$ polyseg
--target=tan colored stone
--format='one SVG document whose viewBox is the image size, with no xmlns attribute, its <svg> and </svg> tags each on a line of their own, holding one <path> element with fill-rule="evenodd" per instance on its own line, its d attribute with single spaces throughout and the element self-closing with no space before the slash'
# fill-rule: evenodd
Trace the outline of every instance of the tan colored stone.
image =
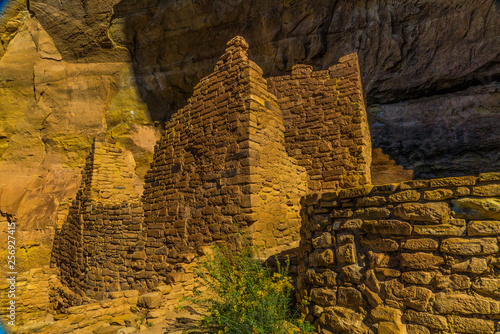
<svg viewBox="0 0 500 334">
<path fill-rule="evenodd" d="M 440 249 L 442 252 L 457 255 L 475 256 L 480 255 L 487 255 L 496 253 L 499 250 L 497 238 L 478 238 L 474 239 L 452 238 L 442 240 Z"/>
<path fill-rule="evenodd" d="M 395 322 L 400 322 L 401 320 L 402 315 L 402 311 L 398 309 L 393 308 L 383 305 L 381 305 L 377 307 L 372 309 L 370 315 L 374 322 L 384 321 Z"/>
<path fill-rule="evenodd" d="M 368 207 L 364 208 L 360 208 L 354 212 L 355 217 L 365 219 L 380 219 L 387 218 L 390 216 L 390 212 L 387 208 L 381 207 L 382 208 L 374 207 Z"/>
<path fill-rule="evenodd" d="M 418 239 L 409 239 L 402 243 L 401 248 L 406 249 L 417 251 L 433 251 L 438 249 L 439 245 L 438 241 L 428 238 L 420 238 Z"/>
<path fill-rule="evenodd" d="M 329 289 L 321 288 L 314 288 L 310 290 L 310 295 L 311 301 L 323 307 L 336 305 L 337 299 L 337 288 L 327 288 Z"/>
<path fill-rule="evenodd" d="M 435 190 L 425 191 L 424 196 L 424 200 L 435 201 L 439 201 L 454 197 L 454 194 L 452 190 L 448 189 L 439 189 Z"/>
<path fill-rule="evenodd" d="M 430 270 L 437 269 L 444 264 L 444 260 L 442 257 L 434 255 L 427 253 L 420 252 L 416 253 L 401 253 L 401 266 L 413 269 L 422 270 Z"/>
<path fill-rule="evenodd" d="M 429 180 L 409 180 L 411 181 L 406 181 L 401 183 L 401 189 L 412 189 L 425 188 L 429 187 Z"/>
<path fill-rule="evenodd" d="M 496 220 L 491 220 L 487 221 L 472 221 L 468 223 L 467 228 L 467 232 L 469 236 L 483 236 L 500 235 L 500 221 Z"/>
<path fill-rule="evenodd" d="M 371 307 L 376 307 L 382 304 L 384 302 L 383 301 L 379 296 L 379 295 L 371 290 L 363 284 L 362 285 L 358 287 L 367 299 Z"/>
<path fill-rule="evenodd" d="M 439 187 L 460 186 L 473 185 L 477 182 L 477 177 L 471 176 L 465 176 L 461 177 L 454 177 L 446 178 L 434 179 L 430 180 L 430 187 Z"/>
<path fill-rule="evenodd" d="M 373 234 L 394 235 L 411 235 L 412 230 L 412 226 L 408 223 L 403 221 L 395 220 L 364 220 L 362 227 L 367 233 Z"/>
<path fill-rule="evenodd" d="M 476 220 L 485 219 L 500 219 L 500 199 L 494 198 L 460 198 L 452 201 L 455 217 L 467 219 L 472 219 Z"/>
<path fill-rule="evenodd" d="M 410 286 L 406 288 L 401 292 L 401 296 L 403 299 L 403 303 L 407 306 L 414 309 L 418 310 L 423 311 L 427 310 L 430 302 L 434 295 L 431 290 L 423 287 Z"/>
<path fill-rule="evenodd" d="M 158 292 L 151 292 L 153 293 L 149 293 L 142 295 L 139 296 L 137 304 L 138 306 L 150 309 L 154 309 L 159 307 L 160 306 L 163 299 L 163 297 L 162 293 Z"/>
<path fill-rule="evenodd" d="M 365 334 L 368 332 L 368 328 L 363 322 L 363 315 L 360 313 L 352 310 L 348 308 L 340 307 L 327 307 L 321 315 L 319 319 L 319 324 L 327 326 L 334 331 L 341 332 L 345 332 L 353 334 Z"/>
<path fill-rule="evenodd" d="M 385 197 L 381 196 L 373 196 L 367 197 L 369 196 L 365 197 L 362 197 L 356 200 L 356 205 L 361 207 L 368 206 L 380 206 L 386 203 L 387 201 Z"/>
<path fill-rule="evenodd" d="M 354 307 L 358 307 L 366 305 L 367 303 L 362 294 L 359 290 L 353 287 L 348 287 L 340 286 L 338 289 L 338 297 L 337 304 L 340 306 Z"/>
<path fill-rule="evenodd" d="M 498 278 L 493 278 L 479 277 L 473 282 L 472 287 L 475 290 L 491 296 L 500 297 L 500 279 Z"/>
<path fill-rule="evenodd" d="M 423 325 L 429 327 L 441 330 L 445 330 L 448 328 L 448 324 L 447 320 L 444 316 L 434 315 L 427 313 L 421 312 L 417 312 L 412 310 L 408 310 L 404 312 L 404 317 L 407 321 L 412 322 Z"/>
<path fill-rule="evenodd" d="M 479 334 L 490 334 L 495 332 L 495 321 L 473 318 L 468 318 L 455 316 L 451 316 L 449 322 L 451 330 L 452 328 L 456 333 Z"/>
<path fill-rule="evenodd" d="M 363 274 L 361 272 L 362 267 L 356 264 L 352 264 L 352 265 L 343 266 L 341 270 L 342 277 L 344 281 L 350 283 L 359 284 L 362 278 L 363 278 Z"/>
<path fill-rule="evenodd" d="M 434 306 L 440 314 L 450 314 L 454 313 L 475 315 L 480 314 L 497 314 L 500 310 L 500 302 L 492 299 L 476 296 L 472 296 L 464 294 L 457 294 L 437 293 Z"/>
<path fill-rule="evenodd" d="M 445 203 L 405 203 L 397 206 L 394 210 L 394 215 L 395 215 L 406 220 L 410 220 L 423 221 L 437 223 L 447 219 L 450 212 L 449 206 Z"/>
<path fill-rule="evenodd" d="M 407 272 L 403 272 L 402 274 L 402 278 L 404 282 L 411 284 L 426 285 L 430 284 L 436 275 L 436 272 L 418 271 L 409 271 Z"/>
<path fill-rule="evenodd" d="M 428 225 L 415 225 L 413 226 L 415 234 L 423 236 L 460 236 L 465 235 L 466 231 L 466 227 L 465 220 L 454 220 L 457 221 L 461 221 L 463 224 L 450 224 Z"/>
<path fill-rule="evenodd" d="M 430 334 L 430 332 L 428 328 L 424 326 L 412 324 L 406 324 L 407 334 Z"/>
<path fill-rule="evenodd" d="M 406 190 L 390 195 L 389 198 L 388 198 L 390 202 L 394 202 L 398 203 L 405 202 L 415 202 L 419 200 L 420 198 L 420 194 L 418 191 L 414 190 Z"/>
<path fill-rule="evenodd" d="M 488 185 L 478 186 L 473 187 L 472 194 L 472 195 L 486 197 L 492 197 L 499 196 L 500 194 L 500 184 L 492 184 Z"/>
<path fill-rule="evenodd" d="M 360 197 L 366 195 L 368 195 L 373 187 L 373 185 L 365 185 L 367 186 L 357 187 L 355 188 L 341 189 L 339 193 L 339 197 L 342 198 L 351 198 Z"/>
<path fill-rule="evenodd" d="M 467 187 L 458 187 L 454 190 L 454 194 L 458 196 L 466 196 L 470 194 L 470 189 Z"/>
<path fill-rule="evenodd" d="M 361 240 L 361 244 L 366 248 L 378 251 L 396 251 L 399 249 L 399 245 L 395 240 L 386 238 L 369 237 L 367 238 L 362 238 Z"/>
<path fill-rule="evenodd" d="M 499 181 L 500 179 L 500 173 L 496 172 L 491 172 L 487 173 L 480 173 L 479 176 L 479 180 L 480 182 L 495 181 Z"/>
<path fill-rule="evenodd" d="M 360 219 L 337 219 L 334 221 L 333 228 L 335 230 L 341 230 L 346 229 L 353 230 L 361 228 L 363 221 Z"/>
<path fill-rule="evenodd" d="M 341 246 L 336 249 L 336 254 L 337 262 L 340 264 L 352 264 L 356 263 L 356 253 L 354 244 L 347 244 Z"/>
<path fill-rule="evenodd" d="M 325 232 L 323 233 L 322 233 L 318 236 L 312 239 L 312 244 L 314 248 L 324 248 L 332 246 L 332 237 L 330 233 L 326 232 Z"/>
<path fill-rule="evenodd" d="M 437 275 L 435 278 L 435 286 L 440 289 L 463 290 L 471 288 L 471 282 L 468 276 L 462 275 L 452 274 L 454 275 Z"/>
<path fill-rule="evenodd" d="M 486 259 L 482 258 L 478 258 L 474 257 L 465 261 L 452 265 L 452 271 L 455 272 L 466 272 L 476 274 L 481 274 L 488 270 L 488 265 Z"/>
<path fill-rule="evenodd" d="M 310 254 L 309 257 L 309 265 L 313 267 L 326 267 L 334 263 L 334 255 L 332 250 L 331 249 L 327 249 L 325 250 L 317 250 Z"/>
</svg>

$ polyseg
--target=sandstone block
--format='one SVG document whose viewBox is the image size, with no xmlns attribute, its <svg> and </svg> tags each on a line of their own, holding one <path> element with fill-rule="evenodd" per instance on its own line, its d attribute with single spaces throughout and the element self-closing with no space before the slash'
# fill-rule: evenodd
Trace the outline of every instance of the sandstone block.
<svg viewBox="0 0 500 334">
<path fill-rule="evenodd" d="M 385 197 L 381 196 L 372 196 L 368 197 L 362 197 L 358 199 L 357 198 L 356 205 L 360 207 L 369 206 L 380 206 L 386 203 L 387 201 Z"/>
<path fill-rule="evenodd" d="M 439 223 L 447 218 L 450 212 L 449 204 L 443 203 L 405 203 L 397 206 L 394 210 L 394 215 L 406 220 L 426 221 L 427 222 Z"/>
<path fill-rule="evenodd" d="M 446 317 L 437 315 L 433 315 L 428 313 L 423 312 L 419 312 L 411 310 L 407 310 L 404 314 L 404 318 L 408 321 L 423 325 L 428 327 L 437 329 L 442 330 L 446 330 L 448 327 L 448 323 Z"/>
<path fill-rule="evenodd" d="M 361 228 L 363 221 L 360 219 L 337 219 L 334 221 L 333 228 L 335 230 L 339 230 L 346 229 L 353 230 Z"/>
<path fill-rule="evenodd" d="M 367 303 L 362 294 L 359 290 L 353 287 L 346 287 L 340 286 L 338 292 L 338 298 L 337 302 L 339 306 L 356 307 L 365 306 Z"/>
<path fill-rule="evenodd" d="M 440 289 L 463 290 L 471 288 L 471 282 L 468 276 L 462 275 L 452 274 L 454 275 L 437 275 L 435 278 L 435 286 Z"/>
<path fill-rule="evenodd" d="M 313 270 L 315 269 L 309 269 L 306 274 L 306 278 L 308 283 L 310 284 L 327 287 L 330 286 L 336 286 L 337 284 L 336 279 L 337 275 L 338 274 L 333 271 L 329 269 L 325 269 L 324 271 L 319 271 L 319 269 Z"/>
<path fill-rule="evenodd" d="M 500 302 L 487 298 L 462 294 L 455 294 L 439 293 L 434 296 L 436 297 L 434 306 L 440 314 L 468 314 L 472 315 L 483 314 L 497 314 L 500 310 Z"/>
<path fill-rule="evenodd" d="M 403 303 L 408 307 L 418 310 L 423 311 L 427 310 L 431 299 L 434 295 L 431 290 L 423 287 L 410 286 L 404 289 L 401 293 L 403 299 Z"/>
<path fill-rule="evenodd" d="M 499 181 L 500 179 L 500 173 L 498 172 L 492 172 L 488 173 L 480 173 L 479 176 L 479 180 L 480 182 L 493 181 Z"/>
<path fill-rule="evenodd" d="M 424 200 L 433 201 L 439 201 L 451 198 L 455 197 L 454 196 L 454 194 L 452 190 L 448 189 L 436 189 L 438 190 L 425 191 L 424 196 Z"/>
<path fill-rule="evenodd" d="M 450 238 L 442 241 L 440 250 L 445 253 L 457 255 L 461 255 L 472 256 L 493 254 L 499 251 L 498 242 L 496 238 L 467 239 L 459 238 Z"/>
<path fill-rule="evenodd" d="M 500 297 L 500 279 L 498 278 L 493 278 L 479 277 L 473 282 L 472 287 L 476 291 L 480 292 L 497 297 Z"/>
<path fill-rule="evenodd" d="M 324 248 L 332 246 L 332 237 L 330 233 L 326 232 L 325 232 L 323 233 L 322 233 L 318 236 L 312 239 L 312 244 L 314 248 Z"/>
<path fill-rule="evenodd" d="M 367 299 L 371 307 L 376 307 L 382 304 L 383 304 L 383 300 L 379 297 L 379 295 L 371 290 L 363 284 L 359 286 L 360 291 L 362 292 Z"/>
<path fill-rule="evenodd" d="M 466 229 L 465 220 L 461 220 L 461 223 L 462 224 L 449 224 L 427 225 L 414 225 L 414 233 L 423 236 L 460 236 L 465 235 Z M 455 222 L 460 221 L 460 220 L 455 220 Z"/>
<path fill-rule="evenodd" d="M 389 197 L 389 201 L 398 203 L 405 202 L 415 202 L 419 200 L 421 195 L 418 191 L 414 190 L 406 190 L 390 195 Z"/>
<path fill-rule="evenodd" d="M 406 240 L 403 244 L 402 242 L 401 248 L 410 250 L 419 251 L 433 251 L 438 249 L 439 244 L 436 240 L 428 238 L 420 238 L 418 239 L 412 239 Z"/>
<path fill-rule="evenodd" d="M 495 321 L 473 318 L 466 318 L 464 317 L 452 316 L 449 323 L 451 328 L 457 333 L 478 334 L 489 334 L 495 332 Z"/>
<path fill-rule="evenodd" d="M 410 271 L 406 272 L 402 272 L 402 278 L 404 282 L 412 284 L 425 285 L 426 285 L 430 284 L 436 275 L 436 272 L 418 271 Z"/>
<path fill-rule="evenodd" d="M 452 201 L 453 206 L 453 210 L 455 213 L 455 217 L 467 219 L 500 219 L 500 199 L 494 198 L 460 198 Z"/>
<path fill-rule="evenodd" d="M 486 259 L 482 258 L 478 258 L 474 257 L 465 261 L 455 264 L 452 267 L 452 271 L 455 272 L 465 272 L 475 274 L 481 274 L 488 270 L 488 265 Z"/>
<path fill-rule="evenodd" d="M 381 305 L 377 307 L 372 309 L 370 315 L 374 322 L 384 321 L 395 322 L 400 322 L 401 320 L 402 315 L 402 311 L 398 309 L 393 308 L 383 305 Z"/>
<path fill-rule="evenodd" d="M 153 293 L 149 293 L 139 296 L 137 304 L 140 307 L 148 308 L 149 309 L 153 309 L 158 308 L 161 304 L 163 298 L 163 294 L 159 292 L 151 292 Z"/>
<path fill-rule="evenodd" d="M 405 334 L 407 333 L 406 329 L 406 325 L 403 324 L 399 322 L 400 323 L 386 322 L 380 322 L 379 325 L 378 330 L 378 334 Z"/>
<path fill-rule="evenodd" d="M 382 208 L 376 207 L 367 207 L 365 208 L 361 208 L 355 211 L 354 213 L 355 217 L 359 218 L 372 219 L 379 219 L 388 218 L 390 215 L 390 211 L 386 208 L 380 207 Z"/>
<path fill-rule="evenodd" d="M 372 234 L 393 235 L 411 235 L 412 230 L 412 226 L 408 223 L 403 221 L 395 220 L 367 220 L 363 222 L 362 228 L 368 233 Z"/>
<path fill-rule="evenodd" d="M 378 238 L 374 237 L 376 238 L 362 238 L 361 240 L 361 244 L 366 248 L 378 251 L 396 251 L 399 249 L 399 245 L 395 240 L 386 238 Z"/>
<path fill-rule="evenodd" d="M 310 290 L 310 297 L 313 302 L 323 307 L 332 306 L 336 305 L 337 299 L 337 288 L 327 288 L 329 289 L 321 288 L 314 288 Z"/>
<path fill-rule="evenodd" d="M 341 271 L 343 280 L 350 283 L 359 284 L 363 276 L 361 272 L 362 267 L 356 264 L 351 264 L 353 265 L 349 265 L 342 267 Z"/>
<path fill-rule="evenodd" d="M 340 190 L 339 195 L 340 198 L 353 198 L 363 196 L 369 194 L 371 190 L 374 187 L 371 185 L 366 185 L 366 186 L 344 189 Z"/>
<path fill-rule="evenodd" d="M 491 184 L 489 185 L 477 186 L 473 188 L 472 193 L 473 195 L 477 196 L 490 197 L 499 196 L 500 194 L 500 184 Z"/>
<path fill-rule="evenodd" d="M 317 250 L 310 254 L 309 257 L 309 265 L 312 267 L 326 267 L 333 264 L 334 262 L 334 255 L 332 250 L 331 249 L 328 249 L 324 250 Z"/>
<path fill-rule="evenodd" d="M 467 232 L 469 236 L 483 236 L 500 235 L 500 221 L 496 220 L 491 220 L 487 221 L 472 221 L 468 223 L 467 228 Z"/>
<path fill-rule="evenodd" d="M 327 326 L 327 328 L 337 332 L 345 333 L 358 334 L 364 334 L 368 333 L 368 327 L 363 323 L 364 315 L 348 308 L 338 307 L 329 307 L 325 308 L 319 319 L 319 323 L 324 326 Z"/>
<path fill-rule="evenodd" d="M 427 253 L 419 252 L 417 253 L 401 253 L 401 266 L 413 269 L 422 270 L 433 270 L 437 269 L 444 264 L 444 260 L 442 257 Z"/>
<path fill-rule="evenodd" d="M 412 324 L 406 324 L 407 334 L 430 334 L 430 332 L 428 328 L 424 326 Z"/>
<path fill-rule="evenodd" d="M 430 180 L 430 187 L 440 187 L 461 186 L 473 185 L 477 182 L 477 178 L 473 176 L 464 176 L 462 177 L 454 177 L 444 178 L 434 179 Z"/>
<path fill-rule="evenodd" d="M 336 249 L 336 253 L 337 261 L 340 264 L 354 264 L 356 261 L 356 253 L 354 244 L 347 244 L 341 246 Z"/>
</svg>

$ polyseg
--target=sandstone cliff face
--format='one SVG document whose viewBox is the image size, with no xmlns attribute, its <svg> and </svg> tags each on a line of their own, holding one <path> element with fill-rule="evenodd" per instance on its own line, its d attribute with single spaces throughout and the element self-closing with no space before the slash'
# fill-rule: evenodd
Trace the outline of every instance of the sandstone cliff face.
<svg viewBox="0 0 500 334">
<path fill-rule="evenodd" d="M 17 259 L 19 271 L 48 264 L 53 230 L 62 224 L 68 211 L 70 202 L 75 195 L 80 183 L 80 173 L 94 136 L 105 131 L 111 134 L 130 155 L 130 163 L 136 172 L 136 192 L 142 193 L 142 185 L 139 179 L 148 167 L 157 133 L 149 119 L 146 106 L 139 97 L 129 64 L 125 62 L 90 63 L 80 64 L 65 61 L 51 37 L 35 18 L 31 17 L 22 7 L 17 7 L 5 26 L 15 26 L 19 28 L 6 39 L 5 52 L 0 59 L 0 218 L 2 232 L 6 232 L 6 221 L 16 221 L 18 246 Z M 0 233 L 0 242 L 7 238 L 7 233 Z M 2 255 L 2 263 L 7 257 Z"/>
</svg>

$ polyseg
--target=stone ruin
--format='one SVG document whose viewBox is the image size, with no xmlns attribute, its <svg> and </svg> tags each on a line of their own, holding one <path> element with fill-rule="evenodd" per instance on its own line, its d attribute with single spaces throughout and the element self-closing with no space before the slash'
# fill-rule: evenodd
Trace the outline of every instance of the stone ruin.
<svg viewBox="0 0 500 334">
<path fill-rule="evenodd" d="M 267 256 L 298 247 L 299 254 L 297 296 L 311 298 L 311 304 L 303 310 L 321 333 L 490 333 L 499 327 L 498 316 L 500 312 L 498 242 L 500 225 L 500 174 L 492 173 L 471 177 L 410 181 L 411 175 L 385 156 L 376 170 L 397 170 L 377 178 L 389 184 L 372 185 L 372 150 L 357 56 L 353 54 L 341 58 L 338 64 L 324 71 L 314 71 L 310 65 L 295 65 L 290 75 L 263 79 L 262 70 L 247 57 L 248 44 L 239 36 L 229 42 L 213 73 L 201 80 L 186 106 L 173 114 L 155 148 L 154 159 L 147 174 L 142 199 L 134 190 L 133 170 L 125 163 L 126 157 L 110 138 L 96 137 L 84 170 L 82 185 L 72 205 L 66 222 L 55 237 L 52 258 L 63 284 L 72 294 L 70 306 L 101 299 L 119 291 L 136 290 L 145 292 L 176 277 L 180 264 L 185 263 L 214 243 L 236 244 L 239 228 L 253 244 L 264 246 Z"/>
</svg>

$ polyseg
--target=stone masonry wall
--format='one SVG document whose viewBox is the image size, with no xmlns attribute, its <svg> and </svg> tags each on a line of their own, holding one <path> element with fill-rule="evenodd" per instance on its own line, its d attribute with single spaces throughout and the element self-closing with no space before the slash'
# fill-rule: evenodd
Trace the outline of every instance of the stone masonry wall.
<svg viewBox="0 0 500 334">
<path fill-rule="evenodd" d="M 282 111 L 285 124 L 286 148 L 289 155 L 297 159 L 299 165 L 305 167 L 310 177 L 309 189 L 314 191 L 342 189 L 370 183 L 371 147 L 371 139 L 367 121 L 357 55 L 353 53 L 339 59 L 339 63 L 324 71 L 314 71 L 311 65 L 295 65 L 290 76 L 273 77 L 268 79 L 270 91 L 277 96 Z"/>
<path fill-rule="evenodd" d="M 73 301 L 73 305 L 79 305 L 82 301 L 82 296 L 93 299 L 103 299 L 107 292 L 134 289 L 143 291 L 148 289 L 144 279 L 148 278 L 146 263 L 145 243 L 146 237 L 142 224 L 143 214 L 138 194 L 134 190 L 133 168 L 126 162 L 126 158 L 120 149 L 115 146 L 115 141 L 109 138 L 99 137 L 95 139 L 82 174 L 82 183 L 76 198 L 71 204 L 66 222 L 56 234 L 52 254 L 52 262 L 59 267 L 61 280 L 69 288 L 78 295 L 77 300 Z"/>
<path fill-rule="evenodd" d="M 301 229 L 301 263 L 299 267 L 298 293 L 301 298 L 310 297 L 311 303 L 306 309 L 309 318 L 318 328 L 321 333 L 494 333 L 500 329 L 500 265 L 499 248 L 500 226 L 500 172 L 467 177 L 406 181 L 400 183 L 347 189 L 332 193 L 312 194 L 305 197 L 302 202 L 303 225 Z"/>
<path fill-rule="evenodd" d="M 166 124 L 165 132 L 156 148 L 153 162 L 147 175 L 143 201 L 148 238 L 146 254 L 160 276 L 165 276 L 169 270 L 162 271 L 158 264 L 181 262 L 186 254 L 195 253 L 200 246 L 220 242 L 231 243 L 238 227 L 249 235 L 254 242 L 269 248 L 298 244 L 300 220 L 299 198 L 307 191 L 307 175 L 302 167 L 296 165 L 286 152 L 284 142 L 284 129 L 281 111 L 274 96 L 268 92 L 266 80 L 262 78 L 262 70 L 247 58 L 247 44 L 240 36 L 228 42 L 228 48 L 215 67 L 214 73 L 203 79 L 195 88 L 188 105 L 174 114 Z"/>
</svg>

